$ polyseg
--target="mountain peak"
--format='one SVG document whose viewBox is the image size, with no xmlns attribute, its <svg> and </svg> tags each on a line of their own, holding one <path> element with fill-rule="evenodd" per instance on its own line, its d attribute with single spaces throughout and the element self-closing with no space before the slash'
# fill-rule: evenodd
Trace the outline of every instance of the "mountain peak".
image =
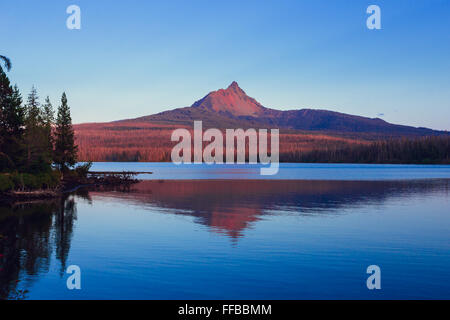
<svg viewBox="0 0 450 320">
<path fill-rule="evenodd" d="M 227 113 L 236 116 L 256 116 L 261 114 L 264 112 L 265 108 L 254 99 L 250 97 L 241 89 L 236 81 L 233 81 L 227 88 L 211 92 L 207 96 L 191 105 L 194 107 L 206 109 L 220 113 Z"/>
<path fill-rule="evenodd" d="M 227 89 L 241 89 L 236 81 L 233 81 L 228 87 Z"/>
<path fill-rule="evenodd" d="M 233 92 L 237 93 L 237 94 L 242 96 L 246 96 L 246 93 L 241 89 L 236 81 L 233 81 L 228 87 L 226 90 L 226 91 Z"/>
</svg>

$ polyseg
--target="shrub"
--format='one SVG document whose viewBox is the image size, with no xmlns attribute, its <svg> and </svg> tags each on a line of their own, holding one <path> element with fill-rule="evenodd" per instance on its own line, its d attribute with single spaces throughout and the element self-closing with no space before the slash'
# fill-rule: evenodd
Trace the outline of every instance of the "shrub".
<svg viewBox="0 0 450 320">
<path fill-rule="evenodd" d="M 40 189 L 46 189 L 53 188 L 57 187 L 60 181 L 61 175 L 58 170 L 53 170 L 50 172 L 42 173 L 34 175 L 27 173 L 15 173 L 11 175 L 11 180 L 14 189 L 19 190 L 25 190 L 30 191 Z"/>
<path fill-rule="evenodd" d="M 37 176 L 31 174 L 25 173 L 23 173 L 22 176 L 22 180 L 23 184 L 22 185 L 23 189 L 30 190 L 35 190 L 40 188 L 41 187 L 40 182 Z"/>
<path fill-rule="evenodd" d="M 51 187 L 53 188 L 57 187 L 60 183 L 61 177 L 61 172 L 58 170 L 52 170 L 51 174 L 50 172 L 51 180 Z"/>
<path fill-rule="evenodd" d="M 75 168 L 76 175 L 80 178 L 86 178 L 92 166 L 92 162 L 86 162 L 86 163 L 79 165 Z"/>
<path fill-rule="evenodd" d="M 14 164 L 9 157 L 5 154 L 1 152 L 0 153 L 0 172 L 7 172 L 7 171 L 12 169 L 15 167 Z"/>
<path fill-rule="evenodd" d="M 9 175 L 1 174 L 0 175 L 0 192 L 3 192 L 11 190 L 14 188 L 14 184 L 11 177 Z"/>
</svg>

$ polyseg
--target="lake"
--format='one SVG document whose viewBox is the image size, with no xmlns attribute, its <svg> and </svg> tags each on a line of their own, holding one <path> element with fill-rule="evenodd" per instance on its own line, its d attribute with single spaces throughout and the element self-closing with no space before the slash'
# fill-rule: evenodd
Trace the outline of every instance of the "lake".
<svg viewBox="0 0 450 320">
<path fill-rule="evenodd" d="M 93 171 L 153 171 L 154 175 L 141 175 L 143 181 L 126 190 L 80 189 L 60 200 L 0 206 L 0 298 L 19 299 L 450 299 L 450 166 L 359 165 L 331 164 L 281 164 L 279 175 L 259 177 L 259 166 L 233 165 L 208 166 L 204 165 L 177 166 L 159 163 L 94 163 Z M 81 290 L 67 290 L 67 267 L 75 264 L 81 268 Z M 381 290 L 368 290 L 366 268 L 375 264 L 381 268 Z"/>
<path fill-rule="evenodd" d="M 146 174 L 139 175 L 139 179 L 169 179 L 173 180 L 200 179 L 239 179 L 244 180 L 255 179 L 300 180 L 355 180 L 362 181 L 385 180 L 420 179 L 443 178 L 450 178 L 450 165 L 403 165 L 355 164 L 283 163 L 279 164 L 280 168 L 276 175 L 260 175 L 261 164 L 217 164 L 213 165 L 201 164 L 187 164 L 177 165 L 169 163 L 104 162 L 102 163 L 93 163 L 92 171 L 119 171 L 154 172 L 150 175 Z"/>
</svg>

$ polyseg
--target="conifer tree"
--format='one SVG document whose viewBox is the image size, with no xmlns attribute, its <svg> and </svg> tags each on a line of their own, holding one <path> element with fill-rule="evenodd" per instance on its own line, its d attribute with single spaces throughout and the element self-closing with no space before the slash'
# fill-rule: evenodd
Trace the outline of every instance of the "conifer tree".
<svg viewBox="0 0 450 320">
<path fill-rule="evenodd" d="M 21 166 L 25 157 L 24 154 L 23 140 L 24 126 L 24 118 L 25 116 L 20 93 L 17 86 L 12 87 L 8 78 L 0 65 L 0 167 L 0 171 L 11 170 Z M 10 70 L 10 63 L 8 59 L 5 64 L 7 70 Z M 0 56 L 0 60 L 4 60 L 5 57 Z"/>
<path fill-rule="evenodd" d="M 47 145 L 47 151 L 48 153 L 52 158 L 53 154 L 53 150 L 54 140 L 52 132 L 55 119 L 54 118 L 54 110 L 49 97 L 47 96 L 44 104 L 42 107 L 42 115 L 44 128 L 46 137 L 48 138 L 46 139 Z"/>
<path fill-rule="evenodd" d="M 67 102 L 67 98 L 65 93 L 62 93 L 61 104 L 58 109 L 55 132 L 55 140 L 54 161 L 56 165 L 58 165 L 62 172 L 67 171 L 68 167 L 71 167 L 75 165 L 77 161 L 77 154 L 78 148 L 75 144 L 74 137 L 74 130 L 72 125 L 72 121 L 70 113 L 70 109 Z"/>
<path fill-rule="evenodd" d="M 33 86 L 27 100 L 26 108 L 25 131 L 25 142 L 27 150 L 27 162 L 26 171 L 35 173 L 48 171 L 51 169 L 52 155 L 49 151 L 49 144 L 47 132 L 44 120 L 44 113 L 40 106 L 38 94 L 34 86 Z"/>
</svg>

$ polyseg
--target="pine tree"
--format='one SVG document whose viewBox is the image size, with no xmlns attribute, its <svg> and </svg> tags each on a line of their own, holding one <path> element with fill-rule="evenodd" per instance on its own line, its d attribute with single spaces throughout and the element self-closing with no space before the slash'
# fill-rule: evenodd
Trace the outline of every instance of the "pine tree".
<svg viewBox="0 0 450 320">
<path fill-rule="evenodd" d="M 24 154 L 23 138 L 24 130 L 24 120 L 25 114 L 20 93 L 17 86 L 12 87 L 8 78 L 2 68 L 0 66 L 0 159 L 0 171 L 12 170 L 21 166 L 25 157 Z M 5 63 L 8 70 L 10 67 L 10 61 L 9 64 Z"/>
<path fill-rule="evenodd" d="M 75 165 L 77 161 L 77 154 L 78 148 L 75 144 L 74 139 L 74 130 L 72 125 L 72 121 L 70 113 L 70 109 L 67 102 L 67 98 L 65 93 L 62 93 L 61 104 L 58 109 L 56 124 L 55 134 L 56 142 L 55 140 L 54 161 L 56 165 L 58 165 L 62 172 L 67 171 L 68 167 L 71 167 Z"/>
<path fill-rule="evenodd" d="M 44 112 L 40 105 L 37 91 L 34 86 L 33 86 L 27 100 L 26 108 L 25 131 L 25 140 L 27 151 L 27 162 L 26 171 L 34 173 L 42 172 L 46 172 L 51 169 L 52 155 L 49 149 L 49 143 L 46 125 L 44 119 Z"/>
<path fill-rule="evenodd" d="M 47 145 L 47 151 L 50 156 L 53 156 L 53 150 L 54 140 L 52 132 L 52 130 L 54 123 L 55 119 L 54 118 L 54 110 L 49 97 L 47 96 L 44 104 L 42 107 L 42 115 L 44 128 L 46 137 L 48 138 L 46 139 Z"/>
</svg>

